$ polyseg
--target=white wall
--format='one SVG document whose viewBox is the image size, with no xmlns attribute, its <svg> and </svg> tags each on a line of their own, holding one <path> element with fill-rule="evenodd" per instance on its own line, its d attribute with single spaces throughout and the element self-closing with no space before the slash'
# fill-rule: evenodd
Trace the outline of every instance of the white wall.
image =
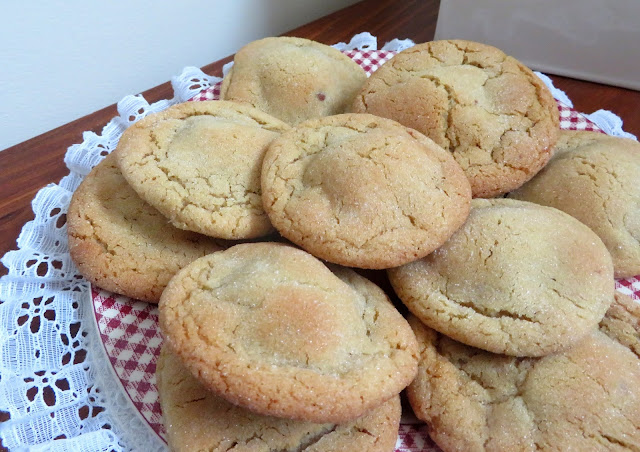
<svg viewBox="0 0 640 452">
<path fill-rule="evenodd" d="M 231 54 L 248 42 L 266 36 L 277 35 L 355 2 L 356 0 L 241 0 L 135 2 L 130 0 L 94 1 L 27 1 L 10 0 L 4 3 L 0 15 L 0 150 L 21 142 L 116 102 L 128 94 L 135 94 L 169 80 L 186 66 L 200 67 Z"/>
</svg>

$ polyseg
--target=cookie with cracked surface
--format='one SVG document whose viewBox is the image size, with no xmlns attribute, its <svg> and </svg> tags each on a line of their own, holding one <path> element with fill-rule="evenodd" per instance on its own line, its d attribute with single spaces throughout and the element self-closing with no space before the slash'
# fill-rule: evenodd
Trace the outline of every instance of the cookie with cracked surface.
<svg viewBox="0 0 640 452">
<path fill-rule="evenodd" d="M 556 103 L 547 87 L 531 70 L 515 59 L 495 47 L 470 41 L 451 40 L 422 43 L 401 52 L 378 69 L 368 80 L 349 111 L 370 113 L 389 118 L 420 131 L 451 152 L 470 180 L 474 197 L 492 197 L 514 190 L 535 175 L 549 160 L 559 131 L 559 115 Z"/>
<path fill-rule="evenodd" d="M 163 215 L 154 208 L 145 203 L 127 183 L 116 164 L 114 155 L 110 154 L 90 172 L 76 190 L 71 200 L 67 215 L 67 226 L 70 256 L 83 276 L 94 284 L 102 288 L 137 299 L 157 303 L 164 288 L 170 279 L 179 269 L 198 258 L 229 246 L 226 242 L 188 231 L 184 231 L 169 225 Z"/>
<path fill-rule="evenodd" d="M 253 243 L 235 246 L 200 259 L 186 267 L 173 278 L 163 293 L 159 306 L 159 324 L 167 342 L 190 370 L 205 386 L 232 403 L 261 414 L 315 422 L 345 422 L 356 418 L 398 394 L 415 377 L 417 345 L 409 325 L 377 286 L 348 269 L 332 271 L 312 255 L 291 246 L 275 243 Z"/>
<path fill-rule="evenodd" d="M 588 227 L 559 210 L 522 201 L 503 199 L 484 200 L 474 199 L 468 221 L 442 247 L 423 259 L 388 271 L 391 284 L 403 303 L 427 325 L 461 342 L 496 353 L 518 356 L 540 356 L 568 348 L 595 328 L 606 312 L 614 297 L 613 267 L 609 254 L 601 240 Z"/>
<path fill-rule="evenodd" d="M 250 239 L 270 234 L 273 229 L 262 207 L 260 180 L 260 168 L 267 145 L 289 126 L 277 119 L 252 107 L 231 102 L 208 101 L 177 104 L 162 112 L 148 115 L 125 131 L 118 145 L 118 163 L 126 179 L 142 198 L 161 212 L 175 227 L 225 239 Z"/>
<path fill-rule="evenodd" d="M 610 337 L 631 350 L 640 359 L 640 303 L 634 300 L 630 297 L 619 292 L 616 292 L 614 300 L 606 314 L 599 325 L 600 330 Z"/>
<path fill-rule="evenodd" d="M 599 331 L 593 331 L 575 346 L 563 352 L 538 358 L 519 358 L 494 354 L 459 343 L 425 326 L 414 316 L 410 322 L 422 347 L 418 375 L 406 391 L 415 415 L 427 423 L 430 435 L 444 452 L 456 450 L 474 451 L 603 450 L 640 450 L 640 360 L 626 348 Z"/>
<path fill-rule="evenodd" d="M 167 433 L 167 441 L 171 450 L 176 451 L 204 450 L 213 452 L 230 450 L 259 452 L 280 451 L 320 452 L 352 450 L 366 452 L 392 452 L 397 440 L 401 411 L 400 396 L 394 396 L 382 405 L 353 421 L 340 424 L 319 424 L 260 415 L 234 405 L 208 390 L 197 380 L 168 348 L 164 346 L 159 357 L 156 372 L 164 425 Z"/>
<path fill-rule="evenodd" d="M 634 140 L 606 135 L 598 132 L 580 131 L 561 131 L 554 156 L 543 170 L 519 189 L 509 194 L 510 198 L 519 199 L 557 208 L 576 218 L 591 228 L 604 242 L 612 256 L 616 278 L 625 278 L 640 274 L 640 143 Z"/>
<path fill-rule="evenodd" d="M 425 136 L 394 121 L 366 114 L 344 114 L 308 121 L 298 125 L 272 142 L 265 156 L 262 172 L 262 186 L 264 207 L 273 225 L 282 235 L 316 256 L 331 262 L 352 267 L 378 269 L 398 266 L 427 255 L 447 240 L 463 223 L 469 211 L 471 196 L 469 184 L 461 168 L 447 152 Z"/>
<path fill-rule="evenodd" d="M 294 37 L 270 37 L 249 43 L 238 51 L 234 57 L 234 64 L 224 79 L 221 86 L 221 99 L 245 102 L 290 124 L 294 125 L 308 119 L 344 113 L 366 80 L 366 73 L 359 65 L 335 48 L 310 40 Z"/>
</svg>

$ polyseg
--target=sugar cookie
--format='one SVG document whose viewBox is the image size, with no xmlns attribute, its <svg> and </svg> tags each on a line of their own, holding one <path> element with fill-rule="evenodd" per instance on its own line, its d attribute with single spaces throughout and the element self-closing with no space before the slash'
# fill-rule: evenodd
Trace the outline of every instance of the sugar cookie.
<svg viewBox="0 0 640 452">
<path fill-rule="evenodd" d="M 393 119 L 426 135 L 452 153 L 457 162 L 461 165 L 470 181 L 474 197 L 493 197 L 515 189 L 535 175 L 549 159 L 559 131 L 559 115 L 556 102 L 543 82 L 526 66 L 493 46 L 462 40 L 426 42 L 402 51 L 372 74 L 351 107 L 352 112 L 365 112 Z"/>
<path fill-rule="evenodd" d="M 413 317 L 410 321 L 421 345 L 421 358 L 418 375 L 406 392 L 417 417 L 427 422 L 430 436 L 445 451 L 498 451 L 580 450 L 599 451 L 640 450 L 640 360 L 626 348 L 599 331 L 593 332 L 571 349 L 539 358 L 519 358 L 494 354 L 456 342 L 430 329 Z"/>
<path fill-rule="evenodd" d="M 267 145 L 289 126 L 273 117 L 248 106 L 222 101 L 179 103 L 162 112 L 145 117 L 125 131 L 118 145 L 118 163 L 126 179 L 143 199 L 156 208 L 176 227 L 224 239 L 251 239 L 271 233 L 273 229 L 262 207 L 260 183 L 260 168 Z"/>
<path fill-rule="evenodd" d="M 320 261 L 302 250 L 279 243 L 252 243 L 239 245 L 197 260 L 176 275 L 165 290 L 159 305 L 160 325 L 167 342 L 190 370 L 204 385 L 232 403 L 262 414 L 318 422 L 344 422 L 358 417 L 399 393 L 415 375 L 417 349 L 413 334 L 407 323 L 377 286 L 350 270 L 343 269 L 334 274 Z"/>
<path fill-rule="evenodd" d="M 601 240 L 586 226 L 559 210 L 522 201 L 503 199 L 484 200 L 475 199 L 467 222 L 441 247 L 426 258 L 388 271 L 392 287 L 409 309 L 427 325 L 463 343 L 497 353 L 519 356 L 540 356 L 570 347 L 597 326 L 613 300 L 614 290 L 613 268 L 609 254 Z"/>
<path fill-rule="evenodd" d="M 262 180 L 264 207 L 272 223 L 283 236 L 320 258 L 346 266 L 377 269 L 398 266 L 427 255 L 442 244 L 462 225 L 469 211 L 471 195 L 469 184 L 460 167 L 447 152 L 423 135 L 390 120 L 366 114 L 345 114 L 308 121 L 299 125 L 272 142 L 263 161 Z"/>
<path fill-rule="evenodd" d="M 294 125 L 308 119 L 332 115 L 344 112 L 366 80 L 366 75 L 363 69 L 350 58 L 334 48 L 314 41 L 295 37 L 270 37 L 247 44 L 234 55 L 234 65 L 224 79 L 221 88 L 221 99 L 245 102 L 290 124 Z"/>
</svg>

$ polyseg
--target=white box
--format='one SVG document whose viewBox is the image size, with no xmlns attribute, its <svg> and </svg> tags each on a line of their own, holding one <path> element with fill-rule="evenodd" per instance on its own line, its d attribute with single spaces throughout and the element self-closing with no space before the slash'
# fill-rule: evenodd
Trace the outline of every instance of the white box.
<svg viewBox="0 0 640 452">
<path fill-rule="evenodd" d="M 463 39 L 481 42 L 495 46 L 518 59 L 533 69 L 544 72 L 640 90 L 640 0 L 459 0 L 441 0 L 435 39 Z"/>
</svg>

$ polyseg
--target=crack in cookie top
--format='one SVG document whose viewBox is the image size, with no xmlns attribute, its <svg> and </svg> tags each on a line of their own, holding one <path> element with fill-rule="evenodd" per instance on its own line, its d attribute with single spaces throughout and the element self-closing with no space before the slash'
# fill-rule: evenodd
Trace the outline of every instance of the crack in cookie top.
<svg viewBox="0 0 640 452">
<path fill-rule="evenodd" d="M 491 353 L 459 343 L 426 327 L 414 316 L 410 320 L 420 344 L 421 354 L 418 375 L 407 390 L 408 398 L 417 417 L 427 422 L 430 435 L 443 450 L 503 451 L 578 450 L 593 451 L 638 450 L 640 444 L 640 359 L 616 339 L 595 329 L 573 347 L 562 352 L 538 358 L 519 358 Z"/>
<path fill-rule="evenodd" d="M 248 450 L 260 452 L 277 451 L 327 451 L 350 450 L 361 452 L 386 452 L 392 450 L 397 438 L 401 412 L 400 396 L 396 395 L 379 407 L 352 421 L 339 424 L 306 422 L 257 414 L 228 402 L 203 386 L 165 345 L 162 349 L 156 369 L 156 375 L 163 415 L 163 421 L 167 431 L 167 441 L 172 451 L 213 451 Z"/>
<path fill-rule="evenodd" d="M 267 144 L 290 126 L 275 118 L 250 106 L 224 101 L 201 102 L 188 102 L 172 106 L 165 111 L 147 116 L 124 132 L 117 149 L 118 163 L 126 179 L 142 198 L 161 212 L 176 227 L 224 239 L 247 239 L 263 236 L 274 231 L 262 207 L 260 180 L 260 170 Z"/>
<path fill-rule="evenodd" d="M 364 268 L 387 268 L 403 264 L 424 256 L 438 247 L 464 222 L 469 210 L 471 195 L 469 184 L 460 167 L 446 151 L 425 136 L 394 121 L 367 114 L 344 114 L 304 122 L 282 135 L 271 144 L 263 161 L 262 180 L 264 206 L 273 224 L 282 235 L 320 258 L 343 265 Z"/>
<path fill-rule="evenodd" d="M 540 356 L 568 348 L 587 335 L 601 320 L 612 301 L 614 289 L 613 268 L 610 256 L 601 240 L 588 227 L 561 211 L 527 202 L 507 199 L 477 200 L 472 201 L 472 208 L 467 222 L 442 247 L 423 259 L 388 271 L 392 286 L 405 305 L 427 325 L 461 342 L 496 353 L 518 356 Z"/>
<path fill-rule="evenodd" d="M 453 40 L 427 42 L 402 51 L 372 74 L 351 107 L 351 111 L 371 113 L 396 120 L 423 133 L 451 152 L 470 180 L 474 197 L 492 197 L 513 190 L 535 175 L 549 159 L 559 130 L 559 115 L 556 103 L 547 87 L 530 69 L 495 47 L 470 41 Z"/>
<path fill-rule="evenodd" d="M 640 303 L 628 296 L 616 291 L 613 303 L 602 320 L 599 325 L 599 329 L 617 342 L 626 347 L 640 359 Z"/>
<path fill-rule="evenodd" d="M 358 417 L 397 394 L 410 382 L 415 373 L 417 349 L 414 336 L 406 321 L 392 305 L 382 290 L 364 278 L 347 269 L 332 272 L 320 261 L 302 250 L 279 243 L 254 243 L 238 245 L 195 261 L 175 276 L 165 290 L 159 305 L 160 325 L 166 340 L 195 376 L 207 387 L 233 403 L 263 414 L 317 422 L 341 422 Z"/>
</svg>

